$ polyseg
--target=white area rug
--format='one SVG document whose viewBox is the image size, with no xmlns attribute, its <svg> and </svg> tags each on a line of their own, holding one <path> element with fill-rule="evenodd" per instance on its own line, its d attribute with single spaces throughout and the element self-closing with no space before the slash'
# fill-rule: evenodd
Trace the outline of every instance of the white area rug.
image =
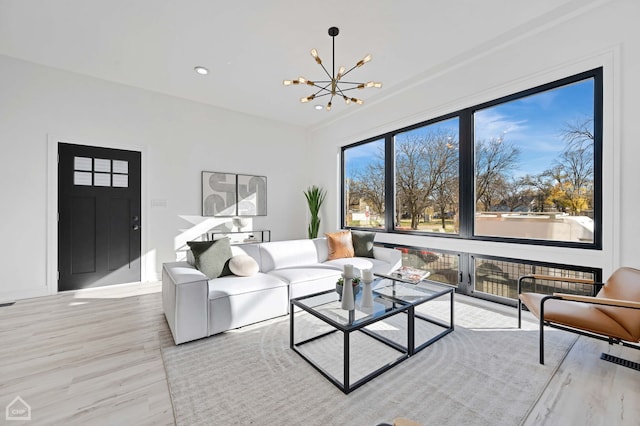
<svg viewBox="0 0 640 426">
<path fill-rule="evenodd" d="M 425 425 L 517 425 L 523 421 L 575 340 L 575 335 L 554 330 L 545 331 L 545 366 L 539 365 L 537 324 L 524 321 L 522 331 L 516 328 L 515 310 L 507 315 L 456 301 L 454 331 L 424 350 L 349 394 L 344 394 L 289 348 L 289 317 L 283 317 L 175 347 L 168 331 L 162 335 L 162 352 L 176 418 L 177 425 L 334 425 L 371 426 L 400 417 L 411 418 Z M 353 378 L 365 374 L 399 354 L 361 333 L 355 333 L 351 344 Z M 334 333 L 327 339 L 321 339 L 306 347 L 305 351 L 331 370 L 341 372 L 341 333 Z M 378 330 L 403 342 L 405 331 L 399 330 L 406 322 L 405 316 L 397 316 L 377 326 Z M 422 311 L 433 317 L 448 318 L 448 302 L 429 302 Z M 324 327 L 304 316 L 295 325 L 304 333 L 312 333 Z M 418 340 L 432 333 L 434 327 L 422 326 L 417 329 Z"/>
</svg>

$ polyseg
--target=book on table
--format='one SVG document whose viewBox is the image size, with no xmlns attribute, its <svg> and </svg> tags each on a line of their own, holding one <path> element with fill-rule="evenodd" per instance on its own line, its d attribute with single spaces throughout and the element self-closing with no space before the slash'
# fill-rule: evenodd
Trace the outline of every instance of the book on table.
<svg viewBox="0 0 640 426">
<path fill-rule="evenodd" d="M 393 278 L 412 283 L 417 283 L 427 278 L 430 274 L 430 272 L 416 268 L 408 266 L 402 266 L 390 273 L 388 277 Z"/>
</svg>

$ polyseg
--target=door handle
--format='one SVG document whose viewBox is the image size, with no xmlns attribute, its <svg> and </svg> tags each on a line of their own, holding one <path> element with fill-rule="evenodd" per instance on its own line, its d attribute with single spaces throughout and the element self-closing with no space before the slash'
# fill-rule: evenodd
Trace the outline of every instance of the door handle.
<svg viewBox="0 0 640 426">
<path fill-rule="evenodd" d="M 134 231 L 138 231 L 140 228 L 141 227 L 137 224 L 134 224 L 132 227 L 132 228 Z"/>
</svg>

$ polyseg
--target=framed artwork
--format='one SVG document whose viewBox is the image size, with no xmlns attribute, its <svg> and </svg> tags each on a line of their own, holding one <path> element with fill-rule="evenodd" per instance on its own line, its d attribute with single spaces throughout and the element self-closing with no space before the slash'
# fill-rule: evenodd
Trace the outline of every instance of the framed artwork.
<svg viewBox="0 0 640 426">
<path fill-rule="evenodd" d="M 226 217 L 239 216 L 265 216 L 267 212 L 267 180 L 265 176 L 258 176 L 238 174 L 202 171 L 202 216 Z"/>
<path fill-rule="evenodd" d="M 237 216 L 265 216 L 267 213 L 267 204 L 266 200 L 267 190 L 267 182 L 265 176 L 255 176 L 238 174 L 237 177 Z"/>
<path fill-rule="evenodd" d="M 236 197 L 237 175 L 235 174 L 202 171 L 202 216 L 235 216 L 237 205 Z"/>
</svg>

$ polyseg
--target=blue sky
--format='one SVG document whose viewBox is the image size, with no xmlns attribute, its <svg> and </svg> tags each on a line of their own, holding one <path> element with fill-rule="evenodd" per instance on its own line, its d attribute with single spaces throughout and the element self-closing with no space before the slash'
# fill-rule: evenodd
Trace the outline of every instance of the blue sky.
<svg viewBox="0 0 640 426">
<path fill-rule="evenodd" d="M 499 138 L 519 148 L 521 153 L 519 167 L 513 171 L 513 176 L 522 176 L 526 174 L 537 174 L 549 168 L 565 147 L 565 143 L 562 138 L 562 130 L 567 124 L 593 117 L 593 107 L 594 91 L 593 78 L 533 95 L 513 101 L 477 111 L 474 116 L 474 132 L 476 140 Z M 384 144 L 384 139 L 347 149 L 345 159 L 348 176 L 352 176 L 353 172 L 365 166 Z M 428 126 L 428 128 L 411 130 L 418 133 L 435 130 L 443 130 L 457 134 L 458 119 L 454 118 Z"/>
<path fill-rule="evenodd" d="M 475 127 L 474 131 L 476 140 L 499 138 L 519 148 L 521 152 L 519 170 L 514 171 L 514 175 L 536 174 L 548 169 L 566 146 L 562 138 L 562 130 L 567 124 L 593 117 L 593 80 L 590 79 L 492 107 L 476 112 L 474 118 Z"/>
</svg>

